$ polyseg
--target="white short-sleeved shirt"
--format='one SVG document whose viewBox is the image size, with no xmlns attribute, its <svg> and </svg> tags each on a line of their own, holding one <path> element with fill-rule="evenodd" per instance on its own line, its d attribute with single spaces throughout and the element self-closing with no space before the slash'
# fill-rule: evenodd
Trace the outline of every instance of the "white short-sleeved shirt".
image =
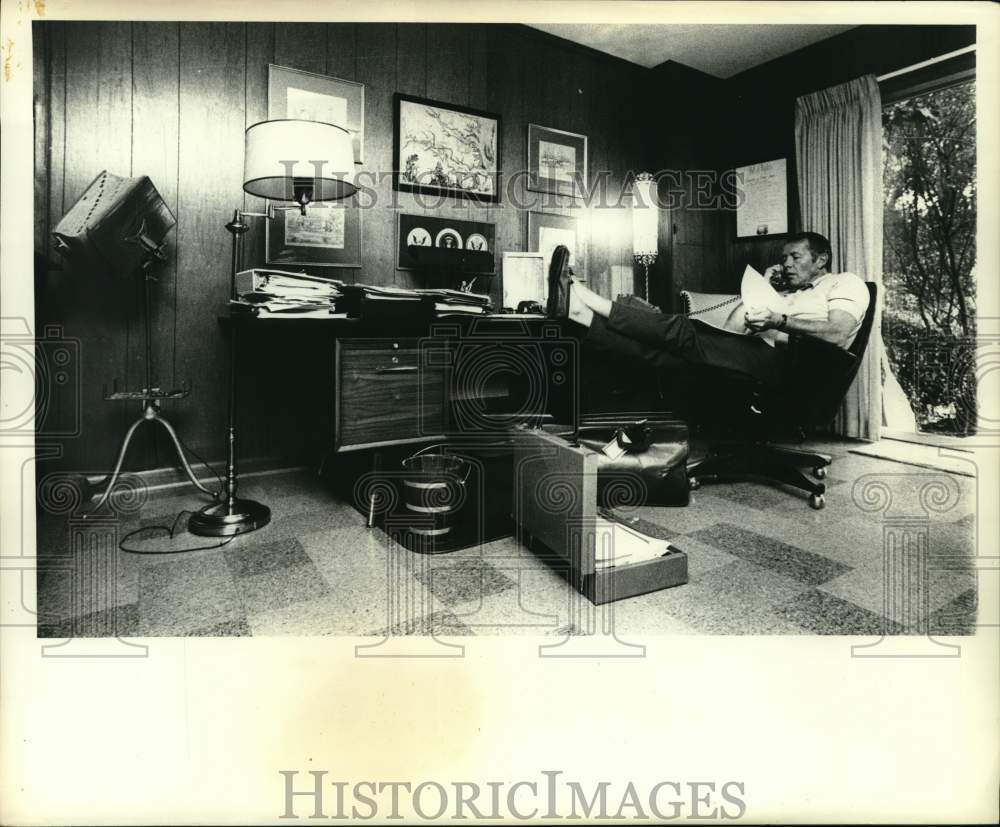
<svg viewBox="0 0 1000 827">
<path fill-rule="evenodd" d="M 787 296 L 790 317 L 827 319 L 830 310 L 841 310 L 848 313 L 856 322 L 848 337 L 845 348 L 850 346 L 860 328 L 870 302 L 870 294 L 866 283 L 853 272 L 827 273 L 812 282 L 812 288 L 793 292 Z"/>
</svg>

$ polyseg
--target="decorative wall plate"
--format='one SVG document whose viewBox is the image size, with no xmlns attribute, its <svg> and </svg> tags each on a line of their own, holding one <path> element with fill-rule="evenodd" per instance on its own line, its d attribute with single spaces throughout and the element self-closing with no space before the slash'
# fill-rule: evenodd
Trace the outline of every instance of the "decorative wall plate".
<svg viewBox="0 0 1000 827">
<path fill-rule="evenodd" d="M 474 233 L 468 236 L 465 242 L 465 249 L 472 250 L 489 251 L 489 244 L 486 238 L 482 234 Z"/>
<path fill-rule="evenodd" d="M 433 246 L 433 241 L 429 232 L 424 227 L 414 227 L 408 234 L 406 238 L 406 243 L 409 247 L 411 245 L 418 246 Z"/>
<path fill-rule="evenodd" d="M 439 231 L 435 239 L 435 246 L 440 247 L 458 249 L 463 249 L 463 240 L 461 235 L 454 229 L 450 227 L 446 227 Z"/>
</svg>

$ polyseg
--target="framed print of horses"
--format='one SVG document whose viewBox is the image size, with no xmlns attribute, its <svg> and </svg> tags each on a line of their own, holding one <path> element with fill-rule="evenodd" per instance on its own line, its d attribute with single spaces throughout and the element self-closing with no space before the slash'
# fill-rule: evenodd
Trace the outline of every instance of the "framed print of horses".
<svg viewBox="0 0 1000 827">
<path fill-rule="evenodd" d="M 393 188 L 398 191 L 450 196 L 497 204 L 500 200 L 500 115 L 456 105 L 395 93 Z"/>
</svg>

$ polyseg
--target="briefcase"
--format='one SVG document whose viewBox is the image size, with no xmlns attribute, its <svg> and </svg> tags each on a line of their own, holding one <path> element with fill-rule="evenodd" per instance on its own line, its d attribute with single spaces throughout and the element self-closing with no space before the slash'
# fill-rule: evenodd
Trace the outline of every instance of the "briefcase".
<svg viewBox="0 0 1000 827">
<path fill-rule="evenodd" d="M 684 421 L 661 415 L 642 416 L 638 415 L 609 414 L 582 420 L 578 434 L 578 443 L 598 454 L 598 501 L 602 506 L 612 508 L 641 504 L 657 506 L 686 506 L 689 502 L 689 484 L 686 468 L 689 452 L 688 429 Z M 610 445 L 609 451 L 613 456 L 608 456 L 604 449 Z"/>
<path fill-rule="evenodd" d="M 166 236 L 175 223 L 174 217 L 149 178 L 145 176 L 126 178 L 103 171 L 94 180 L 53 231 L 58 252 L 78 267 L 86 269 L 105 269 L 124 276 L 130 274 L 152 256 L 162 257 L 161 250 Z"/>
</svg>

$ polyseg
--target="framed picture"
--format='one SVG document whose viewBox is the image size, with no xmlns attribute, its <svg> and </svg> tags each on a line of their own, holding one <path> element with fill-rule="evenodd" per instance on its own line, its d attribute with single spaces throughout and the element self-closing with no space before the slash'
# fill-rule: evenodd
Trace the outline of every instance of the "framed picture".
<svg viewBox="0 0 1000 827">
<path fill-rule="evenodd" d="M 486 275 L 495 274 L 495 224 L 425 215 L 399 213 L 397 225 L 397 269 L 417 269 L 417 263 L 409 251 L 410 246 L 417 246 L 478 251 L 492 253 L 494 266 Z"/>
<path fill-rule="evenodd" d="M 570 250 L 570 263 L 576 274 L 582 278 L 586 278 L 586 250 L 585 239 L 581 238 L 577 218 L 563 215 L 528 211 L 528 250 L 542 254 L 547 267 L 556 246 L 562 244 Z"/>
<path fill-rule="evenodd" d="M 527 190 L 574 196 L 581 196 L 588 180 L 587 137 L 582 135 L 529 123 L 527 152 L 528 164 Z"/>
<path fill-rule="evenodd" d="M 398 191 L 458 197 L 497 204 L 500 200 L 500 116 L 482 111 L 395 93 L 393 188 Z"/>
<path fill-rule="evenodd" d="M 276 265 L 300 265 L 357 268 L 361 266 L 361 230 L 362 212 L 350 198 L 347 202 L 323 202 L 310 204 L 304 216 L 296 209 L 278 211 L 274 219 L 266 221 L 266 263 Z"/>
<path fill-rule="evenodd" d="M 786 235 L 788 231 L 788 205 L 786 159 L 781 159 L 735 168 L 736 175 L 744 194 L 744 201 L 736 207 L 737 238 L 748 238 Z"/>
<path fill-rule="evenodd" d="M 364 84 L 311 73 L 277 65 L 268 64 L 268 119 L 296 119 L 332 123 L 346 128 L 352 135 L 356 165 L 363 163 L 364 123 Z"/>
<path fill-rule="evenodd" d="M 548 296 L 547 275 L 548 263 L 541 253 L 529 252 L 503 252 L 502 286 L 502 307 L 516 308 L 521 301 L 536 301 L 544 307 Z"/>
</svg>

